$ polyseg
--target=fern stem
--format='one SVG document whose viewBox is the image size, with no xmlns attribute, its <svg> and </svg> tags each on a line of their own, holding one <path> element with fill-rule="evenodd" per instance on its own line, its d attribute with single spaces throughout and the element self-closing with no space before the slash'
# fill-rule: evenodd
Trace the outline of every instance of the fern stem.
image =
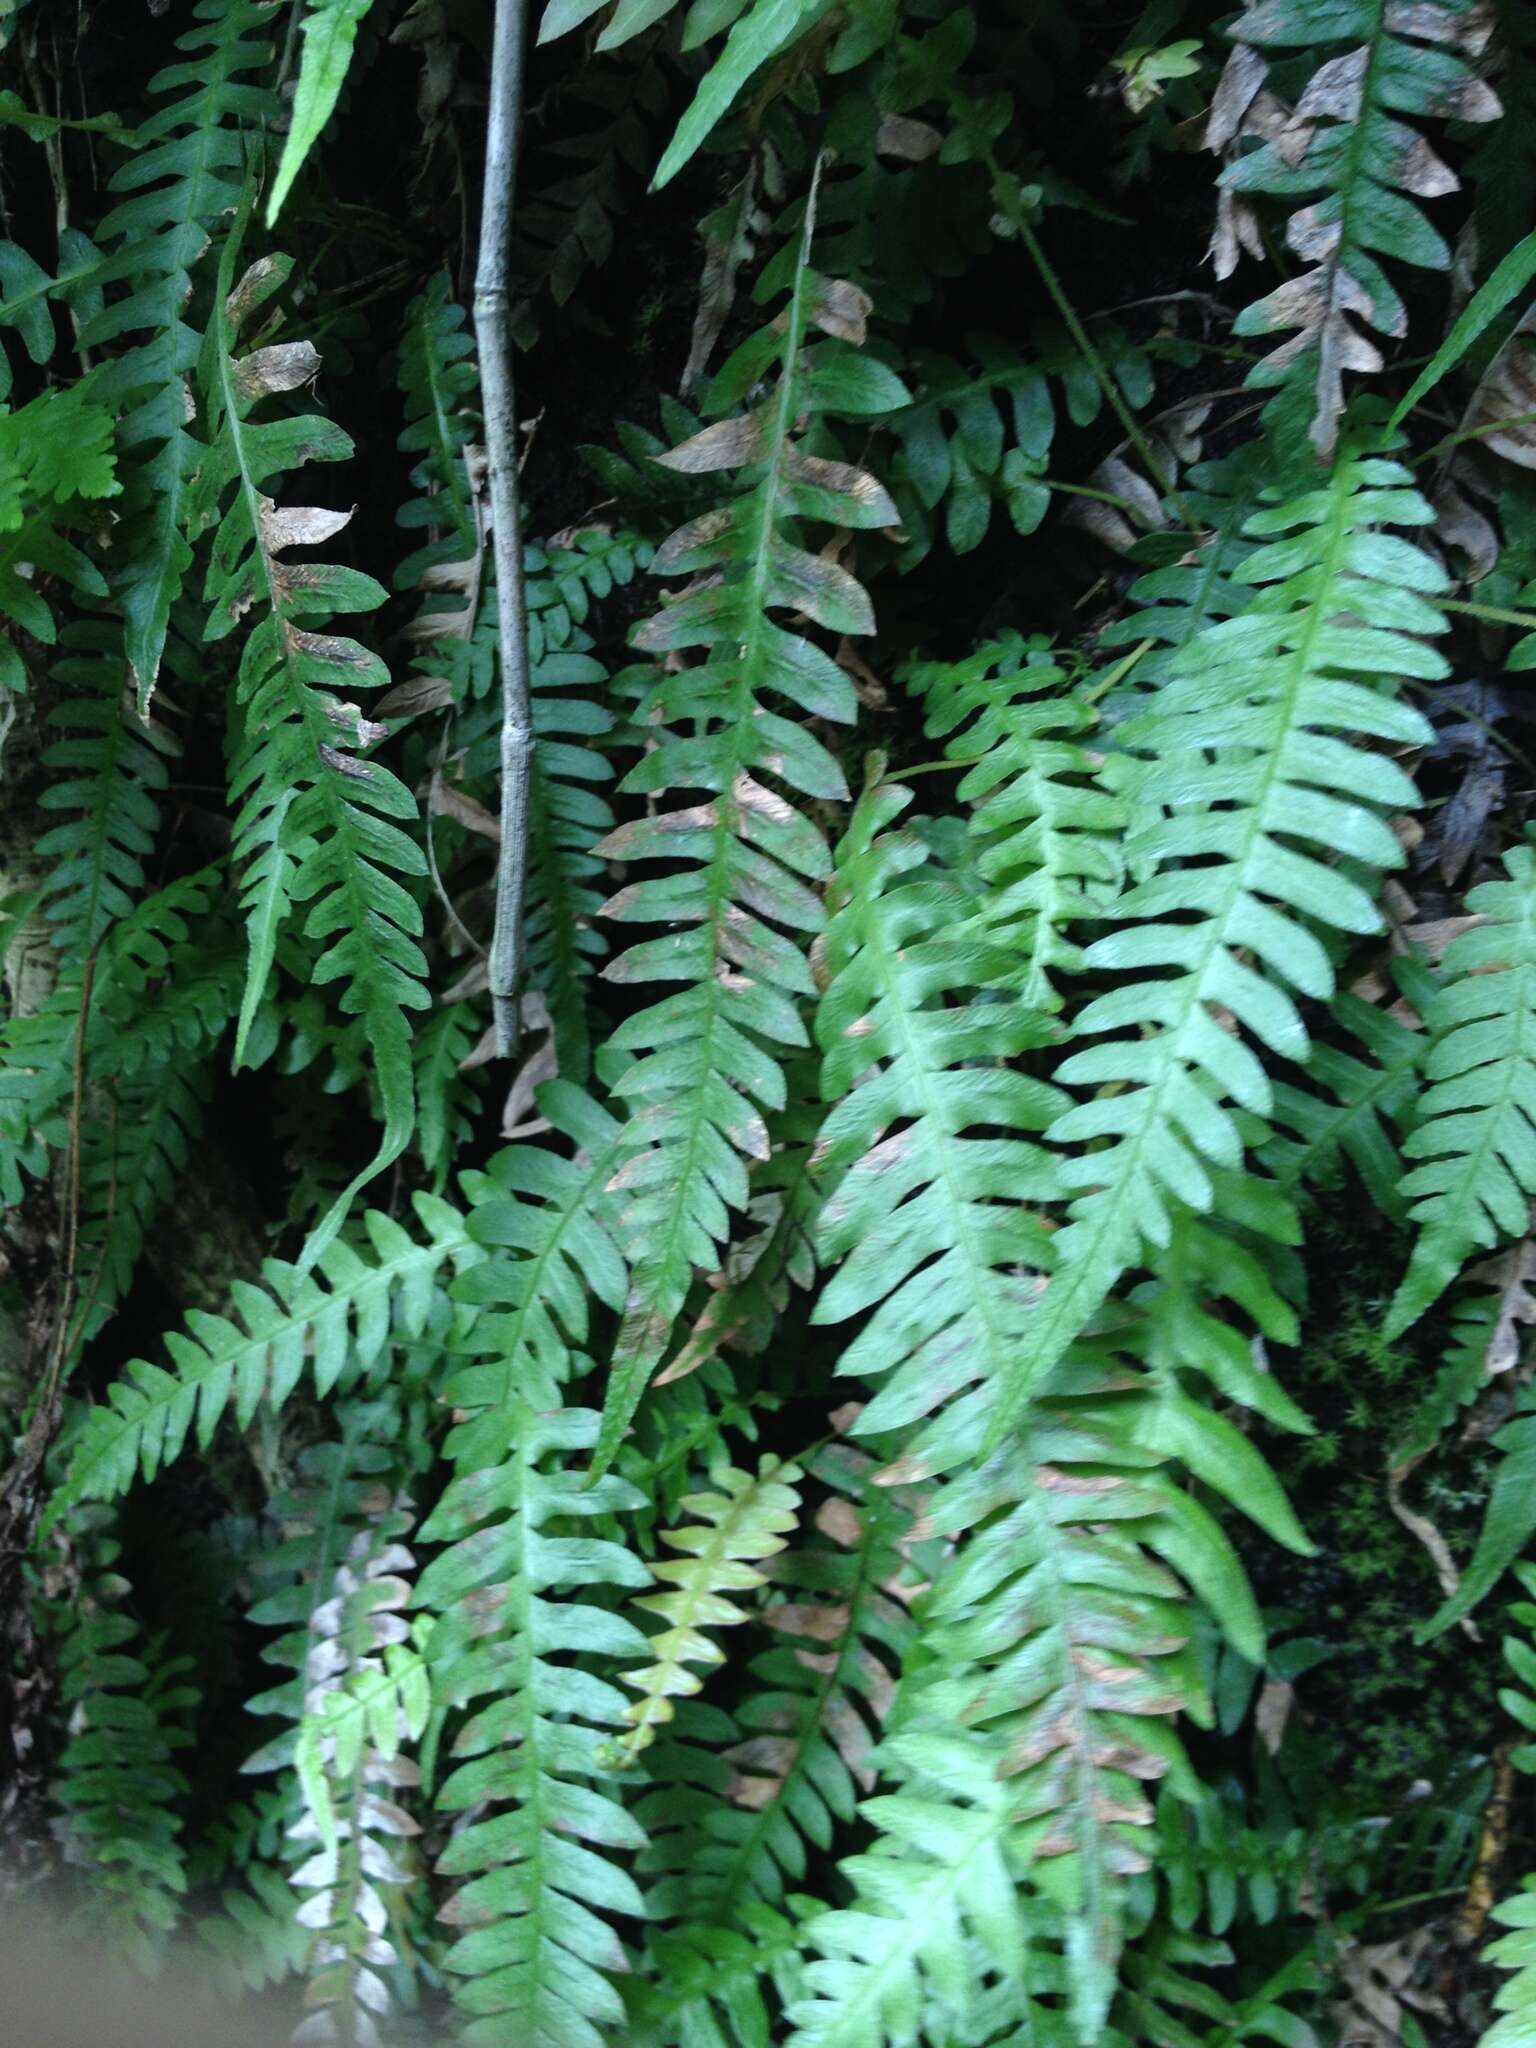
<svg viewBox="0 0 1536 2048">
<path fill-rule="evenodd" d="M 520 522 L 515 396 L 507 318 L 507 271 L 515 174 L 520 130 L 526 0 L 497 0 L 478 262 L 473 311 L 480 364 L 497 589 L 503 709 L 501 736 L 501 834 L 489 979 L 498 1055 L 511 1055 L 517 1039 L 516 985 L 518 976 L 533 743 Z"/>
<path fill-rule="evenodd" d="M 1029 221 L 1027 209 L 989 151 L 994 195 L 1018 234 L 1072 338 L 1094 376 L 1104 396 L 1153 480 L 1165 489 L 1183 527 L 1191 528 L 1190 516 L 1171 464 L 1165 471 L 1072 304 Z"/>
</svg>

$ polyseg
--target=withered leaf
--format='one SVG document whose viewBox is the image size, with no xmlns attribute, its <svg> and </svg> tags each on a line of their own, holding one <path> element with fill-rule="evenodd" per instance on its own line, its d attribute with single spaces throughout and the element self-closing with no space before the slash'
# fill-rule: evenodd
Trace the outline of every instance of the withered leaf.
<svg viewBox="0 0 1536 2048">
<path fill-rule="evenodd" d="M 878 154 L 912 162 L 920 162 L 931 158 L 943 147 L 942 132 L 928 123 L 906 115 L 887 113 L 882 116 L 877 132 L 876 149 Z"/>
<path fill-rule="evenodd" d="M 712 423 L 671 450 L 655 458 L 662 465 L 686 474 L 700 474 L 742 466 L 757 459 L 762 451 L 762 433 L 758 421 L 749 413 Z"/>
<path fill-rule="evenodd" d="M 237 387 L 243 397 L 251 399 L 297 389 L 312 382 L 321 369 L 321 358 L 313 343 L 304 341 L 274 344 L 257 349 L 236 360 L 233 366 Z"/>
</svg>

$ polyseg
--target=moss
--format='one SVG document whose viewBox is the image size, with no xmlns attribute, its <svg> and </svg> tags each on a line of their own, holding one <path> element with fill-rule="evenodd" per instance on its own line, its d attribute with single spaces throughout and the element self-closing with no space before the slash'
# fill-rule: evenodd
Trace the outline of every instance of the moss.
<svg viewBox="0 0 1536 2048">
<path fill-rule="evenodd" d="M 1312 1212 L 1307 1231 L 1307 1263 L 1313 1290 L 1298 1349 L 1275 1355 L 1274 1369 L 1317 1426 L 1316 1436 L 1268 1444 L 1319 1555 L 1302 1560 L 1249 1546 L 1249 1564 L 1265 1604 L 1298 1612 L 1329 1651 L 1298 1687 L 1298 1708 L 1332 1757 L 1329 1777 L 1376 1808 L 1394 1806 L 1416 1779 L 1438 1777 L 1450 1758 L 1489 1754 L 1499 1736 L 1500 1649 L 1496 1623 L 1475 1643 L 1459 1630 L 1424 1644 L 1413 1633 L 1443 1596 L 1431 1556 L 1393 1511 L 1389 1491 L 1391 1458 L 1439 1365 L 1443 1321 L 1430 1320 L 1395 1345 L 1381 1340 L 1382 1310 L 1408 1251 L 1405 1239 L 1350 1190 Z M 1475 1540 L 1495 1452 L 1450 1437 L 1404 1484 L 1410 1506 L 1434 1524 L 1457 1557 L 1466 1559 Z"/>
</svg>

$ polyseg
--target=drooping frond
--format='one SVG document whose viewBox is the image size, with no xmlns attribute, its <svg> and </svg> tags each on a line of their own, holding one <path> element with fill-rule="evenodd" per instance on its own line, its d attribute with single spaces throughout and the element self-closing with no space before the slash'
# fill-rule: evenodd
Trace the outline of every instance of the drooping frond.
<svg viewBox="0 0 1536 2048">
<path fill-rule="evenodd" d="M 124 682 L 123 634 L 108 621 L 80 620 L 63 630 L 65 657 L 55 664 L 54 677 L 69 694 L 49 713 L 49 723 L 63 734 L 47 751 L 43 763 L 55 776 L 39 799 L 46 810 L 74 814 L 54 826 L 37 842 L 37 851 L 52 861 L 49 911 L 55 947 L 63 958 L 84 959 L 113 921 L 125 915 L 145 887 L 144 861 L 153 849 L 167 775 L 164 758 L 175 745 L 164 729 L 141 717 Z"/>
<path fill-rule="evenodd" d="M 1049 1024 L 1016 999 L 963 1001 L 973 990 L 1009 990 L 1014 956 L 976 931 L 961 890 L 929 869 L 930 851 L 916 833 L 889 830 L 911 794 L 889 786 L 864 793 L 841 847 L 817 964 L 826 988 L 815 1021 L 827 1105 L 817 1156 L 842 1174 L 823 1209 L 817 1238 L 828 1277 L 813 1313 L 817 1323 L 837 1323 L 872 1310 L 839 1361 L 838 1371 L 881 1380 L 881 1390 L 859 1417 L 861 1435 L 906 1426 L 950 1403 L 923 1439 L 923 1470 L 940 1469 L 976 1447 L 976 1410 L 1015 1368 L 1052 1248 L 1039 1205 L 1059 1193 L 1056 1163 L 1036 1139 L 1063 1104 L 1060 1092 L 1005 1063 L 1049 1038 Z"/>
<path fill-rule="evenodd" d="M 276 99 L 247 76 L 270 63 L 272 11 L 250 0 L 198 0 L 194 26 L 176 40 L 185 57 L 157 74 L 150 87 L 164 102 L 137 131 L 135 149 L 110 180 L 118 199 L 96 228 L 104 259 L 94 281 L 108 296 L 79 331 L 81 349 L 110 349 L 96 384 L 100 398 L 120 415 L 127 493 L 109 580 L 124 617 L 129 676 L 142 712 L 147 711 L 157 680 L 170 613 L 192 562 L 196 493 L 209 450 L 189 428 L 196 415 L 190 378 L 198 359 L 199 335 L 189 322 L 189 300 L 213 283 L 205 252 L 239 206 L 253 132 L 276 117 Z"/>
<path fill-rule="evenodd" d="M 1259 0 L 1236 18 L 1230 31 L 1236 42 L 1213 118 L 1210 143 L 1225 148 L 1265 85 L 1269 53 L 1306 52 L 1316 64 L 1300 97 L 1255 147 L 1226 165 L 1220 183 L 1234 195 L 1262 194 L 1292 202 L 1285 240 L 1305 267 L 1239 316 L 1238 334 L 1290 334 L 1250 375 L 1256 386 L 1291 386 L 1300 404 L 1286 407 L 1282 419 L 1297 431 L 1305 422 L 1320 459 L 1331 460 L 1337 443 L 1347 372 L 1379 372 L 1383 355 L 1370 333 L 1397 340 L 1408 332 L 1405 303 L 1383 267 L 1383 258 L 1431 270 L 1449 270 L 1452 252 L 1425 215 L 1422 202 L 1457 190 L 1457 179 L 1419 130 L 1398 116 L 1488 122 L 1499 114 L 1499 101 L 1472 68 L 1487 39 L 1487 18 L 1467 0 L 1431 0 L 1424 7 L 1397 8 L 1382 0 Z M 1246 246 L 1260 246 L 1256 226 L 1241 236 Z"/>
<path fill-rule="evenodd" d="M 1382 526 L 1422 524 L 1432 516 L 1396 462 L 1348 453 L 1314 493 L 1251 518 L 1247 532 L 1266 542 L 1236 568 L 1237 580 L 1262 587 L 1248 610 L 1208 628 L 1190 643 L 1152 698 L 1117 734 L 1145 762 L 1130 791 L 1134 814 L 1125 856 L 1137 881 L 1103 914 L 1119 928 L 1088 947 L 1083 963 L 1121 978 L 1076 1017 L 1073 1036 L 1100 1041 L 1070 1056 L 1057 1079 L 1097 1090 L 1051 1126 L 1053 1143 L 1086 1147 L 1061 1160 L 1062 1179 L 1079 1192 L 1054 1246 L 1058 1273 L 1034 1316 L 997 1427 L 1018 1414 L 1033 1378 L 1049 1368 L 1144 1249 L 1167 1243 L 1173 1203 L 1209 1211 L 1215 1200 L 1212 1168 L 1233 1169 L 1243 1155 L 1237 1112 L 1269 1112 L 1272 1084 L 1252 1044 L 1293 1063 L 1306 1060 L 1310 1042 L 1294 997 L 1331 998 L 1335 974 L 1317 928 L 1353 935 L 1380 928 L 1369 882 L 1404 858 L 1384 814 L 1416 802 L 1412 785 L 1398 764 L 1354 736 L 1412 745 L 1426 736 L 1426 722 L 1382 687 L 1399 676 L 1441 677 L 1446 664 L 1421 638 L 1444 627 L 1432 601 L 1442 574 L 1424 554 Z M 1219 707 L 1221 752 L 1211 754 L 1208 734 Z"/>
<path fill-rule="evenodd" d="M 915 1636 L 911 1616 L 889 1588 L 903 1568 L 896 1541 L 911 1519 L 901 1499 L 870 1483 L 875 1464 L 864 1455 L 838 1450 L 808 1460 L 811 1470 L 837 1487 L 816 1509 L 815 1529 L 824 1540 L 781 1551 L 767 1565 L 771 1601 L 754 1616 L 777 1640 L 747 1666 L 757 1682 L 738 1716 L 745 1737 L 723 1751 L 730 1772 L 723 1799 L 707 1800 L 696 1786 L 664 1783 L 637 1810 L 653 1841 L 644 1867 L 665 1872 L 648 1895 L 650 1918 L 678 1921 L 683 1937 L 711 1928 L 751 1930 L 756 1908 L 783 1906 L 786 1892 L 805 1882 L 814 1856 L 832 1850 L 836 1829 L 852 1823 L 860 1795 L 875 1789 L 872 1752 L 895 1693 L 895 1678 Z M 667 1777 L 658 1745 L 657 1776 Z"/>
<path fill-rule="evenodd" d="M 138 1471 L 148 1478 L 180 1453 L 195 1424 L 198 1443 L 206 1447 L 231 1401 L 239 1427 L 245 1428 L 263 1398 L 279 1406 L 309 1367 L 318 1393 L 325 1395 L 372 1365 L 397 1329 L 409 1337 L 425 1327 L 437 1276 L 448 1261 L 475 1263 L 480 1256 L 466 1217 L 438 1198 L 418 1193 L 414 1206 L 426 1240 L 420 1243 L 389 1217 L 370 1210 L 363 1219 L 374 1256 L 371 1260 L 342 1240 L 333 1241 L 311 1273 L 272 1259 L 265 1264 L 262 1285 L 238 1279 L 231 1288 L 233 1316 L 190 1311 L 185 1332 L 166 1337 L 175 1371 L 137 1358 L 110 1387 L 107 1403 L 89 1411 L 54 1511 L 83 1498 L 108 1498 L 127 1489 Z"/>
<path fill-rule="evenodd" d="M 39 1008 L 11 1018 L 0 1032 L 0 1207 L 13 1208 L 22 1200 L 23 1177 L 45 1173 L 50 1156 L 69 1145 L 71 1109 L 78 1071 L 82 1088 L 114 1088 L 160 1069 L 167 1061 L 206 1058 L 232 1015 L 238 964 L 219 925 L 210 916 L 213 876 L 207 871 L 158 890 L 111 928 L 94 956 L 66 964 Z"/>
<path fill-rule="evenodd" d="M 1418 1107 L 1420 1074 L 1426 1051 L 1426 1034 L 1357 995 L 1342 990 L 1331 1004 L 1332 1019 L 1359 1051 L 1321 1040 L 1314 1044 L 1307 1068 L 1307 1082 L 1319 1084 L 1325 1095 L 1283 1079 L 1274 1084 L 1272 1114 L 1280 1133 L 1263 1148 L 1263 1161 L 1286 1188 L 1339 1186 L 1343 1161 L 1349 1161 L 1383 1214 L 1399 1216 L 1406 1212 L 1399 1186 L 1402 1175 L 1399 1132 L 1413 1121 Z M 1397 962 L 1397 984 L 1422 1016 L 1433 999 L 1435 981 L 1420 964 L 1407 960 Z"/>
<path fill-rule="evenodd" d="M 725 1653 L 705 1630 L 738 1624 L 746 1617 L 728 1594 L 758 1591 L 766 1582 L 755 1564 L 780 1552 L 799 1515 L 798 1468 L 765 1455 L 756 1476 L 724 1464 L 711 1471 L 711 1490 L 684 1496 L 679 1506 L 692 1520 L 665 1532 L 662 1540 L 685 1556 L 653 1564 L 652 1573 L 668 1590 L 648 1593 L 634 1605 L 661 1616 L 666 1625 L 645 1645 L 652 1661 L 641 1669 L 623 1673 L 624 1682 L 641 1695 L 623 1711 L 630 1730 L 612 1747 L 615 1766 L 629 1765 L 655 1740 L 657 1729 L 673 1717 L 675 1697 L 697 1694 L 703 1682 L 691 1667 L 720 1665 Z"/>
<path fill-rule="evenodd" d="M 607 1787 L 603 1729 L 619 1724 L 626 1704 L 616 1686 L 590 1669 L 590 1657 L 632 1656 L 645 1646 L 633 1624 L 601 1603 L 608 1590 L 648 1584 L 645 1567 L 614 1541 L 583 1533 L 582 1524 L 638 1505 L 637 1490 L 611 1474 L 588 1486 L 570 1461 L 597 1441 L 596 1412 L 562 1407 L 555 1382 L 524 1353 L 521 1380 L 500 1402 L 460 1428 L 450 1446 L 462 1468 L 422 1528 L 422 1539 L 449 1544 L 422 1572 L 416 1600 L 440 1616 L 427 1646 L 444 1702 L 475 1708 L 448 1745 L 452 1763 L 436 1795 L 443 1811 L 466 1815 L 437 1861 L 440 1877 L 465 1879 L 441 1913 L 458 1937 L 444 1960 L 468 2023 L 462 2036 L 470 2048 L 498 2048 L 512 2038 L 530 2048 L 601 2048 L 604 2029 L 621 2025 L 624 2007 L 604 1973 L 625 1970 L 625 1950 L 605 1914 L 640 1915 L 643 1901 L 628 1871 L 601 1851 L 638 1849 L 644 1835 Z"/>
<path fill-rule="evenodd" d="M 1536 848 L 1523 844 L 1505 855 L 1506 880 L 1486 882 L 1468 893 L 1467 911 L 1485 921 L 1457 935 L 1443 957 L 1447 981 L 1428 1007 L 1431 1044 L 1424 1063 L 1429 1086 L 1421 1104 L 1421 1121 L 1403 1144 L 1406 1157 L 1419 1161 L 1401 1182 L 1419 1232 L 1408 1269 L 1387 1312 L 1387 1335 L 1400 1334 L 1434 1303 L 1472 1253 L 1527 1234 L 1536 1186 Z"/>
<path fill-rule="evenodd" d="M 252 1608 L 253 1623 L 288 1627 L 263 1653 L 269 1662 L 291 1665 L 296 1677 L 248 1702 L 252 1712 L 285 1718 L 291 1725 L 244 1763 L 246 1772 L 293 1771 L 285 1842 L 298 1926 L 307 1934 L 308 2005 L 314 2009 L 295 2038 L 376 2048 L 381 2036 L 375 2016 L 390 2012 L 391 1994 L 383 1971 L 397 1966 L 404 1891 L 418 1875 L 400 1864 L 400 1845 L 421 1831 L 400 1800 L 420 1779 L 414 1760 L 401 1753 L 403 1739 L 420 1736 L 431 1686 L 401 1612 L 410 1599 L 413 1558 L 402 1541 L 413 1519 L 395 1493 L 397 1461 L 378 1438 L 399 1413 L 387 1403 L 381 1413 L 353 1412 L 340 1439 L 313 1447 L 300 1460 L 304 1484 L 268 1504 L 283 1536 L 262 1561 L 262 1577 L 281 1582 Z"/>
<path fill-rule="evenodd" d="M 81 1908 L 93 1933 L 142 1967 L 154 1968 L 166 1937 L 178 1922 L 187 1886 L 182 1807 L 190 1788 L 174 1757 L 195 1741 L 189 1723 L 200 1696 L 185 1678 L 193 1659 L 165 1656 L 163 1643 L 143 1643 L 140 1626 L 122 1604 L 132 1589 L 113 1568 L 121 1547 L 102 1527 L 102 1510 L 89 1510 L 71 1519 L 84 1581 L 57 1650 L 61 1697 L 70 1714 L 70 1738 L 59 1760 L 55 1795 L 64 1809 L 63 1840 L 67 1859 L 93 1873 Z"/>
<path fill-rule="evenodd" d="M 320 944 L 309 974 L 313 983 L 342 982 L 341 1010 L 362 1018 L 383 1120 L 378 1149 L 312 1234 L 304 1257 L 312 1261 L 338 1229 L 353 1192 L 404 1150 L 414 1124 L 409 1010 L 426 1007 L 421 907 L 397 877 L 425 874 L 426 856 L 404 827 L 417 819 L 416 800 L 398 778 L 364 751 L 382 735 L 349 693 L 387 680 L 382 661 L 354 640 L 319 630 L 337 615 L 372 609 L 384 601 L 383 587 L 358 571 L 286 558 L 293 547 L 315 545 L 339 532 L 351 516 L 309 507 L 279 508 L 265 492 L 276 475 L 314 460 L 344 460 L 353 444 L 323 417 L 311 414 L 256 424 L 249 415 L 263 399 L 308 383 L 320 366 L 312 344 L 282 343 L 236 355 L 243 324 L 288 275 L 283 259 L 263 258 L 234 283 L 235 242 L 225 249 L 204 371 L 213 442 L 200 488 L 205 520 L 217 524 L 207 585 L 210 641 L 245 628 L 238 687 L 246 724 L 231 786 L 251 958 L 235 1051 L 238 1064 L 272 967 L 278 938 L 303 904 L 302 934 Z"/>
<path fill-rule="evenodd" d="M 1492 2001 L 1500 2016 L 1483 2036 L 1483 2048 L 1523 2048 L 1536 2024 L 1536 1878 L 1525 1876 L 1519 1889 L 1492 1908 L 1491 1918 L 1506 1931 L 1482 1950 L 1484 1959 L 1516 1973 L 1501 1984 Z M 1520 1685 L 1503 1688 L 1498 1696 L 1505 1709 L 1528 1734 L 1536 1735 L 1536 1652 L 1530 1639 L 1536 1632 L 1536 1606 L 1529 1597 L 1510 1608 L 1510 1621 L 1525 1632 L 1517 1635 L 1513 1628 L 1504 1636 L 1504 1656 Z M 1524 1773 L 1536 1772 L 1536 1745 L 1528 1742 L 1515 1749 L 1511 1762 Z M 1524 1592 L 1536 1598 L 1536 1566 L 1522 1562 L 1515 1570 Z"/>
<path fill-rule="evenodd" d="M 1024 1008 L 1033 1012 L 1057 1011 L 1063 1002 L 1052 977 L 1080 968 L 1081 953 L 1065 936 L 1069 924 L 1095 916 L 1121 880 L 1119 842 L 1125 828 L 1125 807 L 1099 771 L 1102 764 L 1078 736 L 1092 731 L 1095 719 L 1091 708 L 1065 688 L 1064 674 L 1045 648 L 1014 637 L 985 645 L 959 664 L 917 664 L 908 677 L 925 702 L 929 735 L 946 737 L 949 756 L 974 763 L 957 788 L 959 800 L 972 803 L 980 874 L 991 886 L 984 914 L 985 929 L 994 943 L 1017 955 L 1016 984 Z"/>
<path fill-rule="evenodd" d="M 82 524 L 89 508 L 118 494 L 112 415 L 103 402 L 91 396 L 96 380 L 87 378 L 66 390 L 48 390 L 15 412 L 0 405 L 0 691 L 18 691 L 26 685 L 25 663 L 13 640 L 18 630 L 45 646 L 55 642 L 58 631 L 53 608 L 38 582 L 51 577 L 83 598 L 104 598 L 108 587 L 98 568 L 67 535 Z"/>
<path fill-rule="evenodd" d="M 629 1198 L 626 1227 L 639 1249 L 632 1302 L 614 1357 L 599 1459 L 610 1458 L 661 1356 L 696 1269 L 714 1269 L 733 1212 L 747 1202 L 746 1162 L 768 1151 L 763 1115 L 783 1106 L 782 1058 L 805 1040 L 796 1002 L 812 992 L 801 944 L 822 922 L 814 888 L 828 868 L 822 835 L 765 777 L 805 799 L 841 796 L 844 777 L 820 741 L 781 711 L 847 721 L 854 711 L 852 685 L 829 656 L 773 617 L 787 609 L 832 632 L 867 633 L 873 622 L 867 598 L 848 572 L 789 537 L 801 519 L 824 520 L 855 528 L 892 523 L 895 511 L 881 487 L 861 472 L 806 451 L 794 434 L 800 413 L 876 411 L 890 402 L 891 373 L 861 361 L 845 341 L 805 347 L 814 325 L 850 332 L 848 292 L 809 269 L 809 213 L 784 315 L 739 349 L 714 382 L 716 409 L 723 410 L 776 364 L 778 380 L 760 406 L 718 419 L 665 458 L 687 475 L 746 466 L 745 489 L 729 504 L 678 529 L 657 553 L 652 569 L 698 577 L 633 637 L 650 654 L 704 649 L 699 665 L 666 664 L 639 710 L 651 746 L 623 786 L 648 795 L 693 788 L 703 799 L 624 824 L 596 850 L 607 858 L 666 863 L 667 873 L 626 886 L 606 908 L 610 918 L 675 928 L 628 949 L 603 971 L 622 985 L 678 981 L 678 992 L 626 1019 L 609 1043 L 633 1061 L 616 1083 L 630 1110 L 633 1153 L 621 1176 Z"/>
</svg>

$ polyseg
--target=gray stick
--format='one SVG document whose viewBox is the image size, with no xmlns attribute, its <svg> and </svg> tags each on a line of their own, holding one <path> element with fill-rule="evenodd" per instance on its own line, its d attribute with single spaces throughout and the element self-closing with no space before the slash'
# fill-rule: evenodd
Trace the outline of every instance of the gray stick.
<svg viewBox="0 0 1536 2048">
<path fill-rule="evenodd" d="M 501 740 L 501 836 L 489 976 L 498 1055 L 514 1052 L 518 1034 L 516 987 L 519 971 L 532 750 L 526 622 L 518 482 L 517 422 L 507 312 L 507 273 L 521 104 L 526 0 L 496 0 L 481 226 L 474 300 L 474 325 L 480 365 L 497 595 L 503 714 Z"/>
</svg>

